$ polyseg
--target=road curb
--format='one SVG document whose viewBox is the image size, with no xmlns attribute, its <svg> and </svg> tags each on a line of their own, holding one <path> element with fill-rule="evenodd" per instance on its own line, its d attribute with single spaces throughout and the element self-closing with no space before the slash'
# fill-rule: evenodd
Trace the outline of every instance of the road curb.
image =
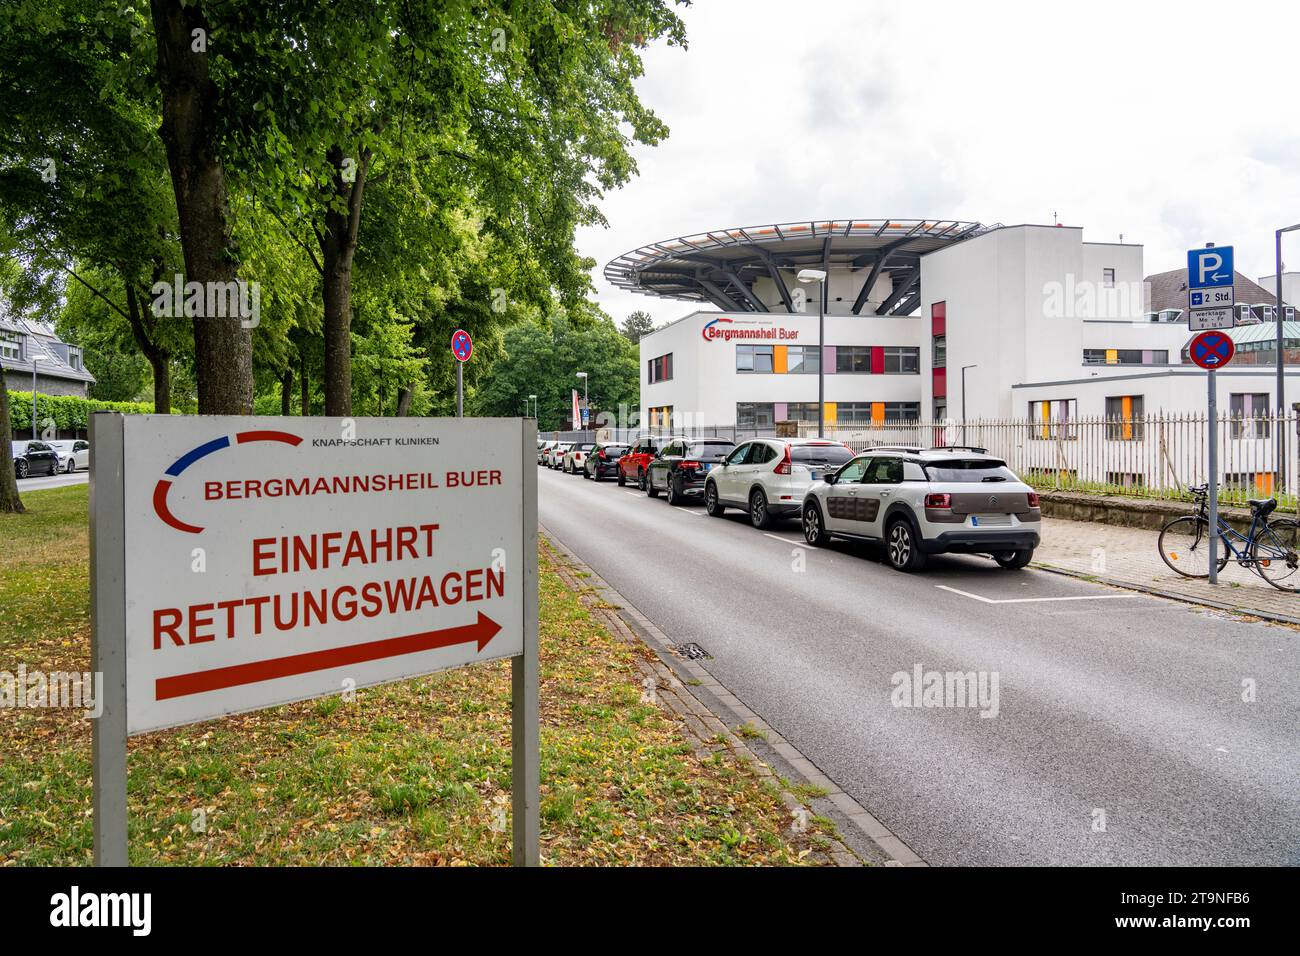
<svg viewBox="0 0 1300 956">
<path fill-rule="evenodd" d="M 921 867 L 928 866 L 913 849 L 835 783 L 793 745 L 772 728 L 698 663 L 675 654 L 670 638 L 545 527 L 539 524 L 539 530 L 558 553 L 583 575 L 583 582 L 596 591 L 610 608 L 610 616 L 628 629 L 630 635 L 644 643 L 681 682 L 675 692 L 686 695 L 722 723 L 729 745 L 741 755 L 749 758 L 761 776 L 773 776 L 787 806 L 792 812 L 805 804 L 778 781 L 782 778 L 825 793 L 807 801 L 817 813 L 836 821 L 843 842 L 853 851 L 831 852 L 838 865 L 857 865 L 856 855 L 877 865 Z M 740 739 L 731 728 L 747 726 L 757 733 L 753 740 Z"/>
<path fill-rule="evenodd" d="M 1265 610 L 1224 603 L 1126 581 L 1103 577 L 1087 572 L 1078 571 L 1035 561 L 1031 563 L 1030 567 L 1056 574 L 1122 589 L 1130 590 L 1166 599 L 1261 619 L 1270 622 L 1300 627 L 1300 617 L 1295 618 Z"/>
</svg>

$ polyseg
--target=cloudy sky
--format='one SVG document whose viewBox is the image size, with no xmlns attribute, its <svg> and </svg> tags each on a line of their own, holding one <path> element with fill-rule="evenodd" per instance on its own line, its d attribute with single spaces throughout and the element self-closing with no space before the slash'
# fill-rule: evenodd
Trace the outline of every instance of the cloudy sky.
<svg viewBox="0 0 1300 956">
<path fill-rule="evenodd" d="M 1277 2 L 1222 3 L 1077 0 L 1071 3 L 940 0 L 906 4 L 863 0 L 698 0 L 683 12 L 690 48 L 648 50 L 640 96 L 672 129 L 663 145 L 636 150 L 640 176 L 601 203 L 610 227 L 579 232 L 579 249 L 599 263 L 593 273 L 599 302 L 617 322 L 639 307 L 663 323 L 685 314 L 687 303 L 621 292 L 604 282 L 602 268 L 612 257 L 646 243 L 709 229 L 819 218 L 950 218 L 992 223 L 1062 223 L 1084 227 L 1084 240 L 1143 243 L 1146 274 L 1184 266 L 1186 249 L 1209 242 L 1235 245 L 1237 269 L 1253 279 L 1273 272 L 1273 229 L 1300 221 L 1300 75 L 1295 58 L 1300 36 L 1300 4 Z M 1285 240 L 1284 257 L 1300 268 L 1300 232 Z"/>
</svg>

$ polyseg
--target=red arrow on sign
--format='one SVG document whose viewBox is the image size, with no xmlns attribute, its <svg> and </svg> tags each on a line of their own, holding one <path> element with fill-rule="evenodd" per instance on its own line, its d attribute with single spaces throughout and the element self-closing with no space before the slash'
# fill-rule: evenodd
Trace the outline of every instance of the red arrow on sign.
<svg viewBox="0 0 1300 956">
<path fill-rule="evenodd" d="M 161 678 L 156 681 L 155 697 L 158 701 L 258 682 L 462 644 L 476 643 L 479 653 L 501 629 L 500 625 L 480 611 L 476 623 L 381 640 Z"/>
</svg>

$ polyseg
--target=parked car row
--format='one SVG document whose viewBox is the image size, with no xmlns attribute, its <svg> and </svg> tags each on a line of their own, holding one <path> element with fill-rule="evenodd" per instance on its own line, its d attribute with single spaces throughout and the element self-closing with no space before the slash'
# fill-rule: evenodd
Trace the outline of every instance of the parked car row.
<svg viewBox="0 0 1300 956">
<path fill-rule="evenodd" d="M 89 444 L 86 440 L 19 440 L 11 442 L 13 463 L 16 477 L 20 479 L 40 475 L 54 475 L 60 473 L 72 473 L 80 469 L 89 468 Z"/>
<path fill-rule="evenodd" d="M 538 447 L 538 464 L 596 480 L 613 475 L 620 486 L 634 484 L 652 499 L 663 495 L 670 506 L 702 498 L 707 514 L 719 518 L 729 507 L 745 512 L 754 528 L 766 529 L 779 519 L 798 518 L 808 544 L 820 547 L 837 538 L 880 542 L 889 565 L 906 572 L 922 569 L 929 555 L 943 553 L 988 553 L 1005 569 L 1025 568 L 1041 538 L 1040 497 L 998 458 L 974 447 L 877 446 L 858 452 L 841 443 L 821 438 L 758 437 L 737 443 L 725 439 L 643 436 L 631 444 L 540 441 Z"/>
</svg>

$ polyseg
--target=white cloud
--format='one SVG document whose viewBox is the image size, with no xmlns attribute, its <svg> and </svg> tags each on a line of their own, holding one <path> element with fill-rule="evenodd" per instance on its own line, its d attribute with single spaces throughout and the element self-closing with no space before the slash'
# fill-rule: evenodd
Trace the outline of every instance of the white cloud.
<svg viewBox="0 0 1300 956">
<path fill-rule="evenodd" d="M 1273 272 L 1273 229 L 1300 221 L 1300 165 L 1296 159 L 1294 39 L 1300 32 L 1300 6 L 1258 2 L 1224 5 L 1205 2 L 975 3 L 943 0 L 903 5 L 853 0 L 701 0 L 684 11 L 690 48 L 648 50 L 641 96 L 671 127 L 671 135 L 660 147 L 637 149 L 640 176 L 601 203 L 611 227 L 581 231 L 578 248 L 598 261 L 594 276 L 600 303 L 617 320 L 639 307 L 665 322 L 684 314 L 688 304 L 622 292 L 606 284 L 600 271 L 612 257 L 645 243 L 712 228 L 830 217 L 952 218 L 1005 223 L 1060 221 L 1084 227 L 1085 240 L 1141 242 L 1148 274 L 1182 266 L 1186 249 L 1210 242 L 1235 245 L 1238 270 L 1253 278 Z M 1299 234 L 1286 240 L 1292 267 L 1300 268 Z"/>
</svg>

